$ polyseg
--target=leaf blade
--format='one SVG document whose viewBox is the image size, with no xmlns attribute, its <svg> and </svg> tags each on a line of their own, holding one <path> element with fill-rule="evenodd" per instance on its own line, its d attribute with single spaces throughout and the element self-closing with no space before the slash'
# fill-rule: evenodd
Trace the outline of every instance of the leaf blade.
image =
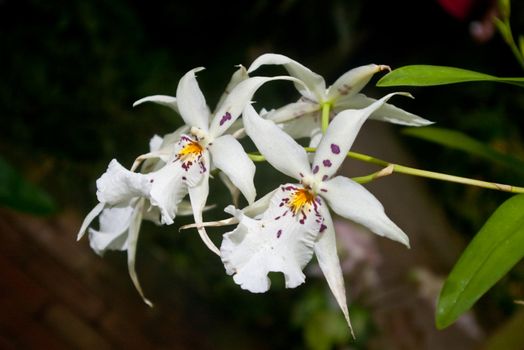
<svg viewBox="0 0 524 350">
<path fill-rule="evenodd" d="M 436 321 L 437 328 L 444 329 L 457 320 L 461 315 L 472 307 L 480 297 L 484 294 L 520 260 L 524 257 L 524 201 L 524 194 L 512 197 L 504 202 L 492 215 L 466 248 L 447 278 L 442 289 L 437 302 Z"/>
<path fill-rule="evenodd" d="M 454 67 L 430 65 L 409 65 L 395 69 L 384 76 L 375 84 L 380 87 L 405 86 L 432 86 L 468 82 L 483 81 L 505 83 L 516 85 L 524 87 L 524 78 L 518 77 L 508 77 L 502 78 L 483 73 L 473 71 Z"/>
<path fill-rule="evenodd" d="M 56 209 L 55 203 L 47 193 L 25 179 L 10 165 L 0 157 L 0 206 L 5 206 L 20 211 L 40 215 L 47 215 L 53 213 Z"/>
<path fill-rule="evenodd" d="M 453 149 L 462 151 L 504 166 L 520 174 L 524 174 L 524 160 L 500 152 L 469 136 L 461 132 L 454 130 L 438 127 L 429 126 L 421 128 L 406 128 L 402 130 L 402 133 L 408 136 L 417 138 L 444 146 Z"/>
</svg>

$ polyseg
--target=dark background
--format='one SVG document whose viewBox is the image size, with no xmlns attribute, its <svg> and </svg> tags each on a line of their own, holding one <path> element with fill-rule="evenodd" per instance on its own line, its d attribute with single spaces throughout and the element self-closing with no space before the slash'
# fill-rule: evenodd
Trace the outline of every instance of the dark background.
<svg viewBox="0 0 524 350">
<path fill-rule="evenodd" d="M 382 1 L 332 0 L 215 2 L 175 1 L 21 1 L 1 0 L 0 5 L 0 155 L 28 180 L 46 190 L 56 203 L 57 209 L 51 220 L 65 211 L 85 215 L 95 204 L 95 182 L 113 157 L 128 167 L 137 155 L 145 153 L 151 135 L 169 133 L 182 123 L 180 118 L 167 109 L 149 105 L 134 109 L 131 104 L 141 97 L 158 94 L 174 95 L 178 81 L 185 72 L 200 65 L 207 68 L 197 76 L 210 107 L 214 106 L 237 63 L 247 66 L 259 55 L 266 52 L 281 53 L 299 61 L 325 77 L 328 84 L 350 68 L 371 63 L 391 65 L 392 69 L 411 64 L 446 65 L 470 69 L 498 76 L 522 76 L 522 70 L 509 49 L 498 34 L 482 43 L 474 39 L 469 32 L 470 21 L 481 19 L 492 5 L 490 1 L 477 1 L 463 19 L 455 18 L 436 1 Z M 223 266 L 195 239 L 174 237 L 177 228 L 161 229 L 145 224 L 139 248 L 139 261 L 149 261 L 138 267 L 147 294 L 160 301 L 175 299 L 179 313 L 201 327 L 195 332 L 211 339 L 234 337 L 240 329 L 246 344 L 259 344 L 261 348 L 302 348 L 313 343 L 308 337 L 308 330 L 330 322 L 341 325 L 337 309 L 326 320 L 314 313 L 327 307 L 325 281 L 315 280 L 296 290 L 284 290 L 281 282 L 263 298 L 242 292 L 223 273 Z M 422 88 L 404 88 L 417 98 L 413 101 L 397 100 L 399 105 L 444 127 L 457 129 L 504 152 L 524 159 L 522 90 L 514 86 L 489 83 L 474 83 Z M 398 127 L 398 137 L 422 168 L 524 186 L 522 176 L 465 154 L 401 135 Z M 450 184 L 432 182 L 432 199 L 444 209 L 452 225 L 468 240 L 507 195 Z M 480 324 L 502 324 L 516 311 L 511 298 L 521 297 L 523 273 L 522 263 L 489 296 L 485 311 L 479 311 Z M 279 105 L 295 98 L 292 91 L 278 85 L 274 93 L 262 87 L 260 99 Z M 355 346 L 365 348 L 369 334 L 380 334 L 363 308 L 361 313 L 356 305 L 353 317 L 364 319 L 363 336 Z M 512 22 L 515 34 L 524 33 L 524 8 L 516 0 L 513 5 Z M 376 77 L 363 92 L 377 98 L 395 89 L 374 87 Z M 109 253 L 105 260 L 126 274 L 122 255 Z M 348 343 L 343 329 L 343 336 L 330 335 L 319 344 Z M 223 218 L 223 214 L 217 209 L 209 217 Z M 284 71 L 265 69 L 268 74 Z M 313 326 L 307 319 L 318 317 Z M 184 218 L 177 225 L 190 222 Z"/>
</svg>

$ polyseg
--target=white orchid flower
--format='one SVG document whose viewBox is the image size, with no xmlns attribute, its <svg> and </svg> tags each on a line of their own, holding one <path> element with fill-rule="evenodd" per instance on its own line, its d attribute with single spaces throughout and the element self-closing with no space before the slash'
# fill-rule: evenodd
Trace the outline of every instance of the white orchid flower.
<svg viewBox="0 0 524 350">
<path fill-rule="evenodd" d="M 305 276 L 302 270 L 312 257 L 314 253 L 332 291 L 350 327 L 343 277 L 337 253 L 335 234 L 329 208 L 339 215 L 363 225 L 373 232 L 409 246 L 409 240 L 405 233 L 387 217 L 380 202 L 361 185 L 343 176 L 333 177 L 345 158 L 361 126 L 368 117 L 382 106 L 394 94 L 390 94 L 363 109 L 341 111 L 332 121 L 318 147 L 311 166 L 307 152 L 272 121 L 261 118 L 250 104 L 246 107 L 243 116 L 246 132 L 269 163 L 279 171 L 299 181 L 299 183 L 282 185 L 270 195 L 244 210 L 226 209 L 238 219 L 239 224 L 236 229 L 224 235 L 221 247 L 221 257 L 227 271 L 242 288 L 257 293 L 265 292 L 270 288 L 269 272 L 280 272 L 284 273 L 286 288 L 293 288 L 304 282 Z"/>
<path fill-rule="evenodd" d="M 145 174 L 137 174 L 115 165 L 107 171 L 108 189 L 119 190 L 131 195 L 145 196 L 155 206 L 160 209 L 162 224 L 172 224 L 176 216 L 178 205 L 188 193 L 195 222 L 202 223 L 202 212 L 206 202 L 209 190 L 210 167 L 217 168 L 225 174 L 233 185 L 237 187 L 250 204 L 257 197 L 253 181 L 255 167 L 238 141 L 233 136 L 223 134 L 235 121 L 258 88 L 265 83 L 272 80 L 297 80 L 287 76 L 247 78 L 244 67 L 240 67 L 233 76 L 215 112 L 211 114 L 196 79 L 195 73 L 200 71 L 204 68 L 192 69 L 181 78 L 178 85 L 176 97 L 159 95 L 146 97 L 134 103 L 135 106 L 144 102 L 154 102 L 170 107 L 179 113 L 185 123 L 186 134 L 181 133 L 171 138 L 171 142 L 158 150 L 139 157 L 139 161 L 144 159 L 159 158 L 165 162 L 165 166 L 155 171 Z M 209 249 L 219 255 L 219 250 L 208 236 L 204 228 L 199 227 L 198 231 L 202 239 Z"/>
<path fill-rule="evenodd" d="M 91 248 L 99 255 L 103 255 L 108 250 L 114 250 L 127 251 L 128 265 L 128 271 L 133 283 L 146 304 L 153 305 L 144 295 L 137 276 L 135 266 L 137 243 L 141 224 L 143 219 L 159 223 L 160 213 L 158 208 L 153 208 L 146 199 L 147 191 L 141 191 L 141 187 L 148 185 L 141 179 L 139 174 L 130 177 L 127 170 L 120 165 L 116 160 L 111 160 L 107 170 L 97 181 L 97 195 L 99 202 L 85 218 L 76 239 L 80 240 L 86 232 L 89 232 L 89 240 Z M 163 138 L 156 135 L 150 140 L 150 149 L 151 153 L 160 151 L 165 144 L 171 142 L 169 134 Z M 143 172 L 163 166 L 163 162 L 159 159 L 150 159 L 143 167 Z M 99 229 L 88 228 L 96 217 L 99 217 Z M 121 185 L 120 181 L 127 182 L 130 186 Z M 129 191 L 130 187 L 136 190 Z"/>
<path fill-rule="evenodd" d="M 318 140 L 321 133 L 320 118 L 320 111 L 325 104 L 329 104 L 332 115 L 347 109 L 361 109 L 373 104 L 376 100 L 359 93 L 376 73 L 385 70 L 390 70 L 389 66 L 372 64 L 359 67 L 350 70 L 341 76 L 330 86 L 326 88 L 326 84 L 324 78 L 301 64 L 283 55 L 277 54 L 263 54 L 254 61 L 248 69 L 249 74 L 263 65 L 283 65 L 290 75 L 301 80 L 305 85 L 295 85 L 302 97 L 296 102 L 271 111 L 264 117 L 278 123 L 287 123 L 283 125 L 286 131 L 295 138 L 310 137 Z M 390 104 L 385 103 L 373 113 L 369 118 L 403 125 L 416 126 L 422 126 L 432 124 L 432 122 Z M 314 147 L 318 142 L 312 142 Z"/>
</svg>

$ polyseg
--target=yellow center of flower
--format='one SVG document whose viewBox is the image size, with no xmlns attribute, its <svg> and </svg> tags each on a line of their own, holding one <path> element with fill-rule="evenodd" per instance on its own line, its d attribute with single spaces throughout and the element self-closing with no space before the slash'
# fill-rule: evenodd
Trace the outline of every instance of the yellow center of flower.
<svg viewBox="0 0 524 350">
<path fill-rule="evenodd" d="M 180 158 L 185 158 L 188 156 L 196 156 L 200 155 L 203 151 L 203 147 L 196 141 L 189 141 L 179 152 L 178 154 Z"/>
<path fill-rule="evenodd" d="M 315 195 L 311 191 L 307 189 L 302 188 L 300 189 L 296 189 L 292 195 L 288 204 L 292 211 L 294 215 L 298 214 L 306 205 L 311 205 L 315 199 Z"/>
</svg>

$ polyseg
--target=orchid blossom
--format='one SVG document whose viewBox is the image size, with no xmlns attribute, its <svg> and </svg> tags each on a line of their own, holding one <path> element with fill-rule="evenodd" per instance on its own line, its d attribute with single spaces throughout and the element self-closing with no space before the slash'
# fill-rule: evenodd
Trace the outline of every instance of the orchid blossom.
<svg viewBox="0 0 524 350">
<path fill-rule="evenodd" d="M 145 303 L 152 307 L 151 302 L 144 296 L 136 273 L 135 266 L 137 243 L 141 224 L 144 219 L 160 224 L 159 218 L 160 214 L 157 208 L 152 208 L 143 191 L 133 191 L 129 188 L 139 189 L 143 187 L 147 187 L 147 183 L 137 174 L 131 173 L 132 175 L 114 159 L 110 163 L 107 170 L 97 181 L 97 195 L 99 202 L 85 218 L 77 236 L 79 241 L 88 230 L 90 246 L 97 254 L 102 256 L 107 250 L 114 250 L 127 251 L 128 269 L 132 281 Z M 150 152 L 159 152 L 166 142 L 170 142 L 170 137 L 161 138 L 155 135 L 150 142 Z M 147 171 L 164 165 L 160 159 L 152 159 L 143 164 L 143 171 Z M 88 227 L 98 215 L 100 224 L 98 230 Z"/>
<path fill-rule="evenodd" d="M 345 288 L 336 246 L 335 232 L 329 208 L 339 215 L 362 225 L 377 234 L 399 242 L 409 247 L 409 240 L 405 233 L 387 217 L 380 202 L 361 185 L 343 176 L 333 177 L 345 158 L 364 121 L 374 112 L 381 108 L 393 94 L 390 94 L 363 109 L 341 111 L 331 122 L 316 151 L 311 166 L 307 152 L 272 121 L 261 118 L 250 104 L 246 107 L 243 116 L 246 132 L 269 163 L 282 173 L 296 179 L 299 183 L 281 185 L 273 192 L 245 210 L 237 210 L 228 206 L 227 211 L 236 217 L 239 223 L 236 229 L 224 235 L 221 247 L 221 257 L 227 272 L 244 289 L 257 293 L 265 292 L 270 288 L 269 272 L 280 272 L 284 274 L 286 288 L 293 288 L 305 282 L 305 276 L 302 271 L 314 253 L 331 289 L 351 329 L 346 301 Z"/>
<path fill-rule="evenodd" d="M 209 179 L 211 166 L 223 172 L 251 204 L 257 196 L 253 181 L 255 166 L 244 151 L 240 143 L 233 137 L 224 133 L 238 117 L 257 89 L 266 82 L 277 79 L 296 80 L 290 77 L 259 77 L 247 78 L 244 67 L 240 67 L 233 76 L 215 112 L 211 114 L 204 97 L 198 85 L 195 74 L 204 68 L 192 69 L 181 78 L 178 85 L 176 97 L 158 95 L 147 97 L 135 102 L 135 106 L 144 102 L 154 102 L 168 106 L 178 111 L 186 125 L 160 149 L 138 157 L 133 169 L 141 160 L 159 158 L 164 162 L 164 166 L 154 171 L 144 174 L 139 174 L 126 170 L 115 159 L 99 181 L 105 183 L 104 187 L 109 196 L 113 196 L 112 191 L 119 191 L 127 195 L 147 198 L 153 207 L 159 207 L 162 224 L 172 224 L 177 213 L 178 205 L 188 193 L 195 223 L 202 223 L 202 211 L 205 206 L 209 190 Z M 198 232 L 209 249 L 219 255 L 219 250 L 208 236 L 204 228 L 199 228 Z"/>
<path fill-rule="evenodd" d="M 290 75 L 302 81 L 303 85 L 294 84 L 301 95 L 298 101 L 268 112 L 264 117 L 278 123 L 285 123 L 283 126 L 288 133 L 295 138 L 306 137 L 312 137 L 312 146 L 316 146 L 321 134 L 320 112 L 327 107 L 333 116 L 346 109 L 360 109 L 368 106 L 377 101 L 358 92 L 369 82 L 373 75 L 381 71 L 390 70 L 389 66 L 372 64 L 358 67 L 348 71 L 341 76 L 330 86 L 326 88 L 326 84 L 324 78 L 301 64 L 283 55 L 277 54 L 264 54 L 257 58 L 249 67 L 248 74 L 265 65 L 283 65 Z M 372 113 L 369 118 L 403 125 L 420 126 L 431 124 L 432 122 L 387 103 L 385 103 Z"/>
</svg>

